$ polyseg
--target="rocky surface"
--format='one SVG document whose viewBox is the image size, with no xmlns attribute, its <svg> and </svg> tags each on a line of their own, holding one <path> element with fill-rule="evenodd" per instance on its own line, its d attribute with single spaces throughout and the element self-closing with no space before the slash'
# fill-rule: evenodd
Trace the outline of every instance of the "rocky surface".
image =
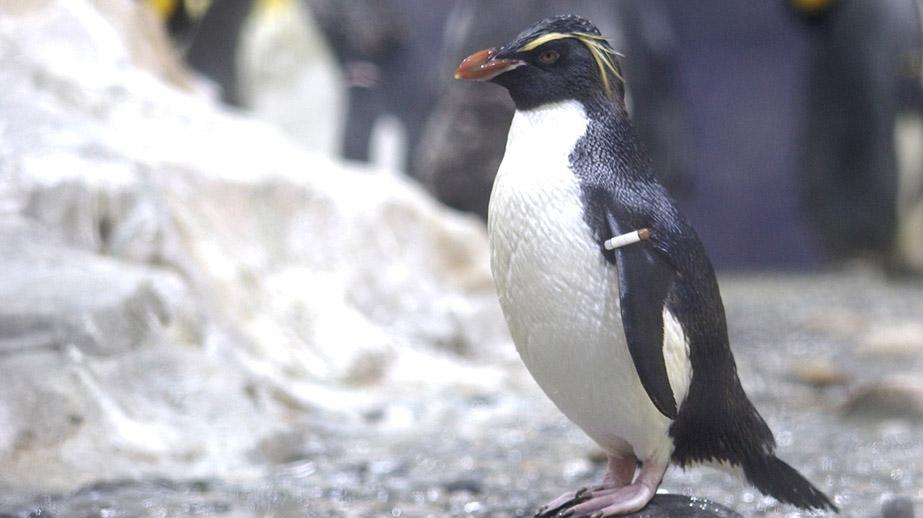
<svg viewBox="0 0 923 518">
<path fill-rule="evenodd" d="M 890 495 L 883 498 L 881 518 L 914 518 L 915 515 L 913 502 L 910 498 Z"/>
<path fill-rule="evenodd" d="M 216 476 L 260 466 L 264 439 L 304 427 L 306 421 L 335 414 L 341 420 L 359 419 L 365 407 L 391 395 L 365 390 L 371 383 L 410 392 L 434 380 L 478 386 L 491 369 L 443 372 L 452 358 L 477 355 L 507 341 L 491 290 L 482 225 L 445 211 L 407 181 L 350 168 L 305 151 L 273 128 L 225 110 L 204 95 L 179 89 L 134 51 L 131 36 L 159 30 L 134 1 L 61 0 L 34 4 L 16 2 L 0 4 L 0 193 L 0 372 L 5 383 L 0 406 L 0 484 L 67 489 L 101 479 L 176 473 Z"/>
<path fill-rule="evenodd" d="M 682 495 L 664 494 L 657 494 L 644 509 L 632 515 L 640 518 L 740 518 L 739 514 L 723 506 L 705 500 Z"/>
<path fill-rule="evenodd" d="M 39 512 L 56 516 L 221 516 L 480 516 L 503 517 L 530 516 L 540 505 L 566 490 L 598 482 L 604 470 L 596 449 L 545 400 L 515 361 L 471 361 L 483 371 L 467 370 L 475 379 L 485 372 L 502 373 L 494 385 L 483 380 L 479 387 L 433 382 L 426 387 L 368 406 L 360 421 L 320 419 L 301 429 L 267 435 L 255 450 L 266 468 L 260 473 L 238 473 L 217 478 L 169 472 L 165 477 L 115 480 L 88 485 L 74 492 L 44 492 L 38 496 L 22 490 L 0 493 L 0 512 L 20 516 Z M 923 473 L 922 425 L 910 415 L 843 415 L 843 407 L 857 388 L 898 372 L 923 373 L 923 357 L 871 358 L 855 351 L 861 336 L 845 339 L 833 332 L 816 330 L 812 316 L 823 310 L 862 311 L 869 317 L 911 321 L 923 313 L 923 283 L 894 283 L 865 272 L 845 272 L 820 276 L 725 277 L 721 279 L 733 345 L 744 386 L 777 435 L 780 454 L 835 499 L 845 517 L 881 516 L 883 505 L 895 500 L 920 507 Z M 779 504 L 720 470 L 698 468 L 668 471 L 662 490 L 709 499 L 748 517 L 796 517 L 809 515 Z M 790 374 L 801 364 L 815 361 L 832 362 L 847 375 L 846 385 L 807 385 Z M 396 393 L 385 384 L 374 384 L 367 391 Z"/>
<path fill-rule="evenodd" d="M 134 56 L 109 8 L 131 13 L 138 5 L 128 0 L 0 1 L 0 327 L 0 516 L 115 517 L 209 516 L 526 516 L 560 492 L 594 483 L 603 475 L 597 450 L 547 402 L 516 360 L 494 301 L 482 225 L 444 210 L 402 179 L 349 167 L 307 152 L 273 128 L 217 106 L 206 94 L 180 88 Z M 883 498 L 919 506 L 923 476 L 922 426 L 901 404 L 885 416 L 843 410 L 860 389 L 892 379 L 919 380 L 923 365 L 910 332 L 922 324 L 923 282 L 894 282 L 860 270 L 821 275 L 722 277 L 731 336 L 744 386 L 777 434 L 780 455 L 829 493 L 847 516 L 879 516 Z M 706 468 L 667 472 L 664 491 L 707 498 L 747 516 L 802 516 L 723 473 Z"/>
</svg>

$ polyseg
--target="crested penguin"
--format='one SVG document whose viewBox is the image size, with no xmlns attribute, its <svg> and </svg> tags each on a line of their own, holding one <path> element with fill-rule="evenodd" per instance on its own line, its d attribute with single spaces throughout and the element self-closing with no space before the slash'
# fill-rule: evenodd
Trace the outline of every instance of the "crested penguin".
<svg viewBox="0 0 923 518">
<path fill-rule="evenodd" d="M 517 351 L 532 376 L 555 405 L 607 453 L 608 469 L 602 485 L 562 495 L 539 510 L 539 516 L 612 516 L 642 509 L 654 495 L 669 464 L 717 463 L 738 468 L 757 489 L 783 502 L 807 509 L 837 509 L 830 500 L 794 469 L 774 455 L 774 436 L 741 387 L 729 343 L 723 306 L 713 268 L 698 237 L 655 176 L 629 120 L 624 101 L 624 85 L 616 53 L 594 25 L 578 16 L 564 15 L 539 21 L 504 46 L 482 50 L 466 58 L 454 72 L 457 79 L 490 81 L 508 89 L 516 107 L 504 155 L 489 198 L 488 223 L 491 267 L 501 306 Z"/>
</svg>

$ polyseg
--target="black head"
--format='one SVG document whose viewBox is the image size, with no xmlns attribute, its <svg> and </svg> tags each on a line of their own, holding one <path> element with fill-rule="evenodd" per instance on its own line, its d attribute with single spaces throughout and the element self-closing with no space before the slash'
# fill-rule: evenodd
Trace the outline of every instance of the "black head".
<svg viewBox="0 0 923 518">
<path fill-rule="evenodd" d="M 540 21 L 524 31 L 512 41 L 499 48 L 487 49 L 471 55 L 462 62 L 454 74 L 457 79 L 488 80 L 506 87 L 518 109 L 528 109 L 554 102 L 573 99 L 588 104 L 615 102 L 619 107 L 623 106 L 624 86 L 616 53 L 592 23 L 575 15 L 562 15 Z"/>
</svg>

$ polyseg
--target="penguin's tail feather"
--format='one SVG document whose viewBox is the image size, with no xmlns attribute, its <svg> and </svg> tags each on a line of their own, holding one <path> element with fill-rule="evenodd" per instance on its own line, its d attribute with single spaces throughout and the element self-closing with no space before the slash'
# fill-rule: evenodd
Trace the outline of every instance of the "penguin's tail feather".
<svg viewBox="0 0 923 518">
<path fill-rule="evenodd" d="M 757 460 L 751 459 L 743 465 L 744 473 L 747 479 L 759 490 L 763 493 L 771 496 L 782 502 L 791 504 L 804 509 L 830 510 L 836 512 L 840 511 L 826 495 L 814 486 L 795 469 L 774 455 L 770 454 Z"/>
</svg>

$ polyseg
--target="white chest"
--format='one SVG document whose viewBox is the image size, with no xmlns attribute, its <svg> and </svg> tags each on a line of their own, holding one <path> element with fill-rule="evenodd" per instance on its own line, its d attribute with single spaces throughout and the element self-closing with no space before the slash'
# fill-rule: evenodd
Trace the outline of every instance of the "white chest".
<svg viewBox="0 0 923 518">
<path fill-rule="evenodd" d="M 501 305 L 518 352 L 529 371 L 556 406 L 606 450 L 634 453 L 643 457 L 669 455 L 668 420 L 655 409 L 641 385 L 626 346 L 620 317 L 617 269 L 606 262 L 584 218 L 579 181 L 569 167 L 569 153 L 586 131 L 588 121 L 580 104 L 567 101 L 527 112 L 515 114 L 505 155 L 494 184 L 489 207 L 488 228 L 491 250 L 491 265 Z"/>
<path fill-rule="evenodd" d="M 501 304 L 520 354 L 531 370 L 535 354 L 549 354 L 536 348 L 537 344 L 566 333 L 574 325 L 592 326 L 605 333 L 603 313 L 618 313 L 618 284 L 614 269 L 607 267 L 584 220 L 579 182 L 569 167 L 569 155 L 576 141 L 585 133 L 587 122 L 582 109 L 577 103 L 563 103 L 527 112 L 517 112 L 511 127 L 506 152 L 494 183 L 489 206 L 488 227 L 491 249 L 491 265 Z"/>
</svg>

